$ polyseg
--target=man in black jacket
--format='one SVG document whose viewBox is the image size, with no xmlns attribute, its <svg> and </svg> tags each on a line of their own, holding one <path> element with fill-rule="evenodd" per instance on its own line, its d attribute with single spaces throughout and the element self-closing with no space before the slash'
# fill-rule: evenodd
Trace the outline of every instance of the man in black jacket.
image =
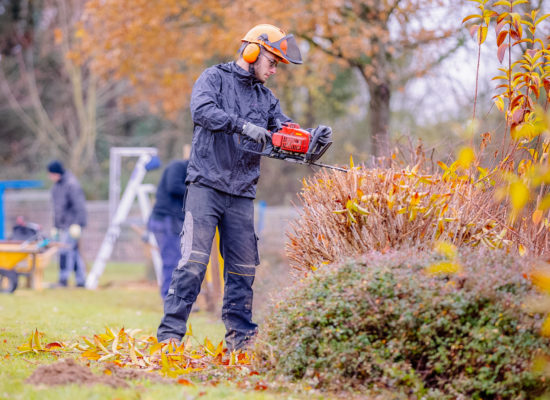
<svg viewBox="0 0 550 400">
<path fill-rule="evenodd" d="M 157 332 L 158 341 L 179 340 L 186 334 L 186 322 L 205 275 L 216 226 L 220 233 L 220 251 L 224 261 L 225 288 L 222 310 L 222 319 L 226 328 L 225 340 L 229 350 L 235 350 L 247 347 L 256 334 L 257 326 L 252 320 L 253 283 L 259 259 L 254 223 L 254 200 L 260 172 L 260 155 L 248 151 L 260 151 L 269 138 L 269 130 L 276 131 L 277 122 L 291 121 L 281 110 L 279 101 L 264 84 L 269 77 L 277 72 L 278 62 L 302 64 L 301 55 L 293 36 L 272 25 L 263 24 L 254 27 L 244 36 L 237 61 L 210 67 L 203 72 L 194 85 L 190 105 L 194 128 L 191 154 L 187 171 L 187 191 L 181 248 L 182 256 L 174 272 L 164 307 L 164 315 Z"/>
<path fill-rule="evenodd" d="M 169 287 L 173 271 L 181 258 L 180 243 L 180 234 L 182 230 L 184 217 L 183 206 L 184 197 L 186 190 L 186 175 L 188 160 L 174 160 L 167 166 L 162 175 L 156 191 L 156 201 L 151 214 L 148 224 L 148 228 L 155 236 L 159 249 L 162 260 L 162 278 L 160 291 L 162 299 L 165 300 Z"/>
<path fill-rule="evenodd" d="M 49 173 L 49 177 L 54 183 L 51 189 L 53 211 L 54 227 L 52 230 L 54 234 L 54 238 L 65 244 L 65 247 L 60 248 L 60 265 L 59 286 L 67 286 L 71 271 L 75 271 L 76 283 L 78 287 L 84 287 L 86 278 L 86 269 L 85 264 L 79 252 L 79 240 L 81 236 L 82 228 L 86 226 L 87 219 L 84 193 L 76 177 L 71 172 L 66 171 L 62 163 L 58 160 L 54 160 L 48 164 L 47 168 Z"/>
</svg>

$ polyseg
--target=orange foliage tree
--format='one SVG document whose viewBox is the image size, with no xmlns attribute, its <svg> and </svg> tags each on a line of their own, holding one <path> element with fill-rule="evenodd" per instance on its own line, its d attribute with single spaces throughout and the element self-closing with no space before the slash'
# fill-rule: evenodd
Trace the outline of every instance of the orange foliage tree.
<svg viewBox="0 0 550 400">
<path fill-rule="evenodd" d="M 332 59 L 341 61 L 346 65 L 357 70 L 368 86 L 370 97 L 369 108 L 371 143 L 371 149 L 375 156 L 383 157 L 389 154 L 389 130 L 391 93 L 399 85 L 409 79 L 423 74 L 461 45 L 461 40 L 451 47 L 443 45 L 448 39 L 456 34 L 457 30 L 451 26 L 446 27 L 433 20 L 432 12 L 450 11 L 454 7 L 453 3 L 441 0 L 354 0 L 350 1 L 334 0 L 314 0 L 302 2 L 303 11 L 294 18 L 293 27 L 299 36 L 305 39 L 316 49 L 325 53 Z"/>
<path fill-rule="evenodd" d="M 444 28 L 430 20 L 430 10 L 440 10 L 454 3 L 441 0 L 370 0 L 366 1 L 314 0 L 268 2 L 264 0 L 250 0 L 244 3 L 221 0 L 192 1 L 188 0 L 135 0 L 130 8 L 123 0 L 90 0 L 82 22 L 87 32 L 83 41 L 86 55 L 92 55 L 94 68 L 102 75 L 128 79 L 136 89 L 134 100 L 146 100 L 154 110 L 173 116 L 187 104 L 192 83 L 206 64 L 233 58 L 239 45 L 239 40 L 255 23 L 268 22 L 277 24 L 301 38 L 307 68 L 291 68 L 291 74 L 301 74 L 307 69 L 308 73 L 327 78 L 328 65 L 335 63 L 358 70 L 368 85 L 370 94 L 370 121 L 373 153 L 378 156 L 388 155 L 388 133 L 391 93 L 398 84 L 398 64 L 408 65 L 408 76 L 413 77 L 423 73 L 449 51 L 449 46 L 433 47 L 421 56 L 420 50 L 431 44 L 440 44 L 454 34 L 456 30 Z M 318 85 L 320 81 L 304 78 L 300 85 Z M 426 28 L 425 24 L 434 25 L 433 29 Z"/>
</svg>

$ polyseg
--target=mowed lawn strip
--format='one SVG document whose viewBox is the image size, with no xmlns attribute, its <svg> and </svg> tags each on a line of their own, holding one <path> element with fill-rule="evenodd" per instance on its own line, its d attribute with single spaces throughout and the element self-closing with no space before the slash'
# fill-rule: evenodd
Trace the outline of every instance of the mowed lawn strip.
<svg viewBox="0 0 550 400">
<path fill-rule="evenodd" d="M 10 294 L 0 294 L 0 399 L 143 399 L 194 398 L 200 394 L 201 399 L 217 398 L 240 399 L 270 399 L 281 398 L 281 393 L 243 391 L 230 384 L 214 387 L 198 384 L 193 387 L 174 384 L 154 384 L 148 381 L 130 382 L 131 389 L 114 389 L 104 385 L 85 386 L 75 385 L 65 385 L 54 387 L 27 385 L 25 381 L 39 365 L 52 363 L 58 359 L 50 354 L 31 354 L 17 355 L 17 349 L 35 329 L 44 333 L 46 342 L 57 341 L 74 342 L 82 336 L 90 337 L 104 332 L 107 325 L 114 330 L 140 328 L 143 335 L 154 335 L 162 314 L 162 302 L 155 287 L 146 285 L 122 284 L 124 280 L 132 282 L 140 281 L 144 275 L 144 268 L 137 265 L 117 264 L 107 268 L 100 281 L 100 287 L 107 287 L 99 290 L 89 290 L 73 288 L 61 289 L 47 289 L 37 291 L 21 288 Z M 205 312 L 195 312 L 190 319 L 194 336 L 201 342 L 207 337 L 216 344 L 223 339 L 225 328 L 220 320 Z M 47 270 L 46 280 L 55 281 L 56 271 L 54 265 Z M 94 372 L 99 373 L 103 368 L 94 368 Z"/>
</svg>

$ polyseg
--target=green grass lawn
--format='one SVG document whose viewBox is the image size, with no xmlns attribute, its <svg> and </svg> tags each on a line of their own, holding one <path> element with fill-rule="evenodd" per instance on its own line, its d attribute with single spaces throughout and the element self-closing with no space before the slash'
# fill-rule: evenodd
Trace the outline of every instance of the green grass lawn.
<svg viewBox="0 0 550 400">
<path fill-rule="evenodd" d="M 231 384 L 214 387 L 197 384 L 193 387 L 182 386 L 175 384 L 154 384 L 148 381 L 131 382 L 131 389 L 115 389 L 102 385 L 89 386 L 67 385 L 52 387 L 33 386 L 24 382 L 40 364 L 49 364 L 57 359 L 49 354 L 31 354 L 17 355 L 17 347 L 25 342 L 26 337 L 36 328 L 45 334 L 45 341 L 74 341 L 81 336 L 89 336 L 104 332 L 106 326 L 116 329 L 141 329 L 143 334 L 154 335 L 162 314 L 162 303 L 156 287 L 135 283 L 145 276 L 144 266 L 126 264 L 110 264 L 100 280 L 100 290 L 90 290 L 71 288 L 36 291 L 20 288 L 12 294 L 0 294 L 0 399 L 193 399 L 199 397 L 203 399 L 260 399 L 305 398 L 298 394 L 249 391 L 244 391 Z M 207 337 L 217 344 L 223 338 L 225 328 L 220 320 L 205 312 L 195 312 L 190 319 L 194 335 L 200 341 Z M 57 275 L 56 266 L 51 266 L 46 270 L 45 282 L 55 282 Z"/>
</svg>

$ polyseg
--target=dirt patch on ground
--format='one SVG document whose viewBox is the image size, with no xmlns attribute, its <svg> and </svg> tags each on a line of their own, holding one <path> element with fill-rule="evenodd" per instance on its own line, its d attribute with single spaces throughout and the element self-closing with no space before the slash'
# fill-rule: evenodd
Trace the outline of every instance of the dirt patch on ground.
<svg viewBox="0 0 550 400">
<path fill-rule="evenodd" d="M 63 359 L 52 364 L 39 366 L 25 382 L 36 385 L 48 385 L 81 384 L 87 385 L 104 384 L 115 388 L 122 387 L 129 387 L 128 383 L 123 379 L 113 374 L 100 376 L 93 373 L 90 368 L 79 364 L 73 359 Z"/>
<path fill-rule="evenodd" d="M 103 375 L 94 374 L 89 367 L 84 366 L 78 363 L 73 359 L 63 359 L 52 364 L 39 366 L 25 382 L 36 385 L 47 385 L 82 384 L 89 385 L 102 384 L 117 388 L 130 386 L 125 380 L 148 380 L 155 383 L 175 383 L 173 379 L 164 378 L 155 372 L 122 368 L 113 364 L 105 367 Z"/>
<path fill-rule="evenodd" d="M 105 371 L 110 371 L 111 374 L 116 377 L 127 380 L 138 380 L 145 379 L 155 383 L 174 383 L 174 380 L 165 378 L 159 375 L 155 372 L 132 369 L 122 368 L 115 365 L 109 365 L 105 367 Z"/>
</svg>

